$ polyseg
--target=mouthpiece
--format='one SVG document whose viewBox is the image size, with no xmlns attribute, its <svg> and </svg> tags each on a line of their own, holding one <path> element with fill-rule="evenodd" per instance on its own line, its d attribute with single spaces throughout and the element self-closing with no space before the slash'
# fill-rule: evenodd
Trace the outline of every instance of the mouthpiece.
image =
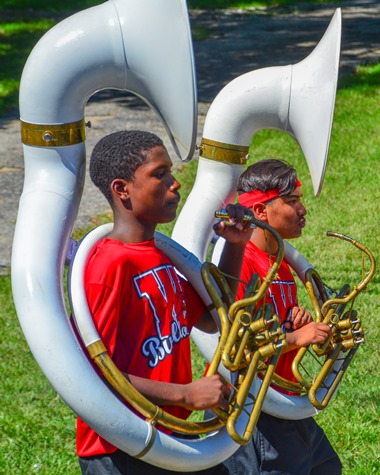
<svg viewBox="0 0 380 475">
<path fill-rule="evenodd" d="M 224 208 L 223 207 L 220 211 L 216 211 L 215 214 L 215 216 L 216 218 L 226 222 L 227 226 L 229 223 L 230 218 L 226 209 Z M 251 222 L 251 226 L 253 227 L 257 227 L 256 226 L 253 222 L 254 218 L 252 216 L 245 214 L 243 218 L 243 221 L 247 221 Z M 233 224 L 231 223 L 230 223 L 231 225 Z"/>
</svg>

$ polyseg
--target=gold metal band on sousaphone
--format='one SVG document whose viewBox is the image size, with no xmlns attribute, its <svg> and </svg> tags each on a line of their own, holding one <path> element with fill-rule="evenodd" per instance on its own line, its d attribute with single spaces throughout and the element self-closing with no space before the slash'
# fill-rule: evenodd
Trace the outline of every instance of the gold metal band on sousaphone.
<svg viewBox="0 0 380 475">
<path fill-rule="evenodd" d="M 75 145 L 84 142 L 86 138 L 85 133 L 85 123 L 83 118 L 82 120 L 75 122 L 63 124 L 32 124 L 21 120 L 21 139 L 24 144 L 27 145 L 39 147 L 61 147 Z"/>
<path fill-rule="evenodd" d="M 201 141 L 201 145 L 199 147 L 201 157 L 210 159 L 216 161 L 233 164 L 246 164 L 248 157 L 248 153 L 249 147 L 230 144 L 214 141 L 203 137 Z"/>
</svg>

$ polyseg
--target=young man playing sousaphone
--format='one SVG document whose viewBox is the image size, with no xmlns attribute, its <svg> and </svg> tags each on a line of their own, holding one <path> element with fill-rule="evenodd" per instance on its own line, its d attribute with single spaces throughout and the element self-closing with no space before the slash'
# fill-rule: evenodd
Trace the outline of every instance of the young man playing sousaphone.
<svg viewBox="0 0 380 475">
<path fill-rule="evenodd" d="M 324 433 L 312 417 L 299 420 L 287 420 L 278 418 L 262 412 L 252 439 L 252 443 L 242 447 L 229 459 L 224 463 L 230 474 L 253 475 L 339 475 L 342 471 L 341 462 Z M 297 178 L 295 169 L 284 161 L 273 159 L 267 159 L 256 163 L 247 168 L 238 181 L 239 203 L 251 209 L 255 218 L 268 224 L 278 232 L 283 239 L 291 239 L 300 237 L 306 224 L 306 209 L 302 202 L 301 184 Z M 327 324 L 313 321 L 309 312 L 298 306 L 296 285 L 291 271 L 287 264 L 283 261 L 267 292 L 266 300 L 273 305 L 275 312 L 280 318 L 288 346 L 283 351 L 276 368 L 276 373 L 288 380 L 295 381 L 291 368 L 292 361 L 298 349 L 303 346 L 324 343 L 331 331 Z M 253 274 L 257 274 L 264 279 L 276 256 L 278 244 L 273 235 L 262 228 L 256 227 L 251 236 L 250 242 L 246 246 L 237 298 L 243 298 L 245 286 Z"/>
<path fill-rule="evenodd" d="M 186 419 L 192 411 L 222 407 L 228 410 L 229 386 L 217 375 L 192 381 L 189 334 L 194 325 L 207 332 L 216 332 L 216 325 L 195 291 L 175 270 L 173 263 L 154 243 L 154 233 L 158 223 L 167 223 L 174 220 L 180 199 L 180 185 L 172 173 L 172 162 L 161 139 L 155 135 L 144 131 L 124 131 L 111 134 L 100 140 L 93 150 L 90 161 L 90 177 L 109 202 L 114 216 L 114 227 L 110 234 L 95 245 L 89 255 L 85 271 L 85 291 L 96 328 L 116 366 L 123 372 L 137 390 L 154 403 L 175 416 Z M 77 419 L 77 451 L 82 472 L 86 475 L 114 474 L 119 475 L 157 475 L 182 473 L 159 468 L 137 459 L 118 449 L 94 431 L 83 420 Z M 228 241 L 222 265 L 222 271 L 239 278 L 244 248 L 251 235 L 250 224 L 242 219 L 250 210 L 239 205 L 231 205 L 228 209 L 231 227 L 221 222 L 214 226 L 214 231 Z M 220 465 L 198 473 L 222 475 L 227 473 L 226 467 Z"/>
</svg>

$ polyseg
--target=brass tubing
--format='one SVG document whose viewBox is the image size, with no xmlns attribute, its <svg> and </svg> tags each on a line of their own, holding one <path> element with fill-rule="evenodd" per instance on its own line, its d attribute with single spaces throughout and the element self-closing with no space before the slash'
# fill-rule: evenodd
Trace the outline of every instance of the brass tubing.
<svg viewBox="0 0 380 475">
<path fill-rule="evenodd" d="M 337 237 L 338 238 L 349 242 L 367 255 L 370 261 L 371 266 L 369 271 L 364 279 L 362 279 L 360 283 L 355 286 L 351 293 L 350 293 L 341 299 L 331 299 L 330 304 L 345 304 L 352 300 L 355 296 L 366 288 L 371 279 L 372 279 L 376 269 L 376 263 L 373 254 L 369 251 L 367 247 L 361 244 L 357 241 L 345 235 L 339 233 L 327 232 L 327 236 Z M 327 305 L 326 301 L 322 308 L 322 312 Z"/>
<path fill-rule="evenodd" d="M 306 393 L 307 389 L 303 386 L 300 383 L 288 380 L 282 377 L 275 373 L 274 372 L 272 379 L 272 384 L 282 389 L 290 392 L 302 394 L 302 393 Z"/>
<path fill-rule="evenodd" d="M 311 404 L 320 410 L 324 409 L 330 401 L 340 383 L 349 364 L 352 360 L 357 348 L 365 340 L 361 327 L 361 323 L 356 311 L 351 306 L 359 293 L 364 290 L 372 278 L 376 268 L 375 260 L 371 252 L 363 245 L 349 237 L 342 234 L 327 232 L 328 236 L 335 237 L 349 242 L 367 255 L 370 262 L 370 268 L 358 285 L 356 285 L 351 292 L 349 286 L 345 283 L 335 298 L 330 298 L 326 290 L 326 286 L 314 269 L 309 269 L 305 276 L 305 286 L 310 298 L 317 321 L 329 324 L 332 330 L 331 335 L 323 345 L 312 345 L 299 349 L 293 362 L 292 369 L 298 383 L 287 381 L 275 374 L 273 378 L 274 384 L 284 389 L 296 392 L 307 391 Z M 308 381 L 300 372 L 304 359 L 309 352 L 317 360 L 322 359 L 318 375 L 314 377 L 310 376 Z M 339 358 L 345 359 L 333 378 L 334 366 L 339 364 Z M 327 390 L 322 400 L 318 400 L 318 393 L 323 387 Z M 350 309 L 344 313 L 346 306 L 349 302 L 351 305 Z M 328 387 L 326 381 L 329 380 Z"/>
<path fill-rule="evenodd" d="M 301 363 L 305 355 L 309 350 L 309 347 L 303 347 L 298 350 L 296 355 L 292 363 L 292 370 L 293 374 L 299 383 L 303 388 L 308 389 L 311 387 L 311 384 L 305 380 L 303 376 L 301 375 L 300 370 Z"/>
<path fill-rule="evenodd" d="M 245 328 L 242 336 L 238 338 L 238 334 L 241 323 L 239 318 L 236 318 L 233 324 L 227 340 L 225 345 L 222 351 L 222 361 L 225 367 L 230 371 L 234 371 L 238 370 L 241 366 L 244 360 L 244 351 L 247 345 L 249 337 L 249 330 Z M 235 353 L 233 358 L 231 358 L 232 348 L 235 345 Z"/>
<path fill-rule="evenodd" d="M 321 311 L 322 315 L 324 315 L 323 322 L 329 325 L 332 330 L 331 334 L 323 344 L 319 345 L 314 345 L 312 346 L 315 352 L 318 356 L 322 356 L 328 353 L 329 349 L 331 349 L 334 345 L 334 337 L 337 330 L 337 326 L 340 320 L 340 317 L 343 313 L 346 306 L 347 302 L 342 303 L 338 304 L 338 300 L 340 302 L 344 300 L 344 296 L 348 294 L 349 290 L 349 285 L 345 284 L 341 289 L 338 294 L 337 298 L 329 300 L 323 304 Z"/>
<path fill-rule="evenodd" d="M 234 320 L 229 332 L 222 351 L 222 361 L 225 367 L 231 371 L 235 371 L 239 369 L 242 360 L 244 349 L 247 344 L 249 336 L 249 332 L 247 328 L 244 328 L 243 333 L 243 338 L 239 338 L 239 331 L 241 327 L 240 314 Z M 232 348 L 237 344 L 237 354 L 235 354 L 233 359 L 231 358 Z"/>
<path fill-rule="evenodd" d="M 322 322 L 323 319 L 321 311 L 321 305 L 317 296 L 314 290 L 314 284 L 317 288 L 319 297 L 320 295 L 323 300 L 322 304 L 327 300 L 327 296 L 325 299 L 325 293 L 323 284 L 321 279 L 319 275 L 315 269 L 311 268 L 306 271 L 305 280 L 305 287 L 308 293 L 309 297 L 311 301 L 315 316 L 315 320 L 318 322 Z"/>
<path fill-rule="evenodd" d="M 230 322 L 228 316 L 228 311 L 222 297 L 218 292 L 213 280 L 214 278 L 218 288 L 222 288 L 222 296 L 229 302 L 233 301 L 233 295 L 225 279 L 217 267 L 213 264 L 209 262 L 205 262 L 201 268 L 201 276 L 205 286 L 217 310 L 221 325 L 220 336 L 216 350 L 208 368 L 206 375 L 209 376 L 217 373 L 221 358 L 222 351 L 229 335 L 230 327 Z"/>
<path fill-rule="evenodd" d="M 320 408 L 325 408 L 328 404 L 332 398 L 342 379 L 348 367 L 355 355 L 357 348 L 354 348 L 345 356 L 344 361 L 341 367 L 337 373 L 334 379 L 330 385 L 327 392 L 325 396 L 320 404 Z M 316 401 L 316 393 L 313 389 L 311 395 L 314 396 Z"/>
<path fill-rule="evenodd" d="M 247 444 L 251 438 L 263 405 L 266 394 L 272 380 L 275 368 L 281 353 L 282 348 L 285 344 L 284 333 L 278 343 L 271 343 L 271 338 L 276 339 L 280 321 L 276 319 L 274 326 L 273 336 L 268 334 L 268 343 L 264 346 L 257 349 L 253 352 L 253 356 L 249 365 L 243 381 L 240 385 L 231 411 L 226 424 L 227 430 L 234 441 L 242 445 Z M 260 363 L 269 360 L 266 364 L 266 372 L 257 396 L 254 402 L 252 411 L 250 413 L 249 420 L 243 435 L 239 434 L 236 429 L 236 423 L 246 403 L 248 397 L 252 382 L 257 374 Z"/>
<path fill-rule="evenodd" d="M 218 345 L 206 375 L 216 374 L 221 360 L 226 369 L 237 372 L 235 392 L 228 413 L 219 408 L 214 409 L 220 420 L 225 421 L 227 430 L 234 441 L 240 444 L 247 444 L 251 438 L 264 402 L 282 347 L 286 345 L 285 336 L 279 325 L 279 318 L 273 314 L 273 307 L 265 302 L 265 295 L 271 283 L 275 277 L 284 255 L 284 244 L 279 234 L 267 224 L 247 216 L 247 220 L 251 221 L 251 225 L 263 228 L 273 234 L 278 243 L 278 252 L 274 261 L 262 283 L 259 276 L 253 276 L 246 287 L 244 299 L 234 302 L 232 293 L 225 288 L 226 283 L 217 267 L 210 263 L 203 263 L 201 271 L 203 282 L 217 309 L 220 318 L 221 330 Z M 242 435 L 237 433 L 235 425 L 243 410 L 247 411 L 246 407 L 250 389 L 255 377 L 262 366 L 266 368 L 265 375 L 257 398 L 253 400 L 248 423 Z M 215 213 L 215 216 L 228 222 L 229 218 L 225 210 Z M 269 360 L 268 367 L 264 364 Z"/>
<path fill-rule="evenodd" d="M 317 377 L 311 386 L 308 393 L 309 399 L 313 406 L 320 410 L 324 409 L 327 405 L 332 397 L 333 393 L 328 391 L 321 403 L 319 400 L 318 402 L 317 395 L 318 391 L 324 387 L 325 380 L 330 376 L 333 366 L 340 354 L 342 349 L 341 345 L 337 345 L 329 354 L 326 361 Z M 343 376 L 343 373 L 341 373 L 339 378 L 339 382 Z M 337 376 L 332 380 L 335 381 Z M 333 383 L 331 383 L 330 388 Z"/>
<path fill-rule="evenodd" d="M 105 348 L 102 342 L 95 342 L 87 347 L 89 354 L 94 354 L 93 359 L 103 375 L 120 396 L 149 421 L 154 420 L 163 427 L 170 429 L 176 432 L 195 436 L 218 430 L 223 424 L 216 418 L 205 421 L 195 422 L 184 420 L 167 413 L 140 394 L 127 379 L 124 375 L 116 366 L 106 351 L 100 352 L 102 346 Z"/>
<path fill-rule="evenodd" d="M 236 430 L 235 425 L 244 408 L 251 385 L 251 383 L 257 371 L 258 363 L 261 355 L 256 351 L 249 366 L 243 382 L 240 386 L 235 399 L 232 410 L 229 415 L 226 426 L 228 432 L 233 440 L 241 445 L 246 445 L 251 439 L 253 432 L 249 427 L 253 425 L 255 426 L 259 415 L 261 411 L 261 407 L 258 407 L 256 403 L 254 408 L 251 412 L 247 426 L 244 432 L 244 436 L 241 436 Z"/>
<path fill-rule="evenodd" d="M 267 367 L 263 381 L 254 402 L 254 407 L 250 414 L 249 420 L 243 435 L 239 434 L 236 429 L 236 423 L 241 413 L 248 395 L 250 386 L 243 383 L 243 389 L 242 394 L 240 393 L 241 389 L 239 389 L 239 398 L 235 404 L 234 409 L 237 405 L 237 409 L 232 412 L 228 419 L 226 426 L 228 432 L 233 440 L 241 445 L 246 445 L 251 439 L 263 406 L 267 392 L 272 380 L 277 363 L 281 353 L 280 349 L 271 359 Z M 259 357 L 256 352 L 252 365 L 250 365 L 249 375 L 247 375 L 247 381 L 252 380 L 257 371 L 259 361 Z"/>
</svg>

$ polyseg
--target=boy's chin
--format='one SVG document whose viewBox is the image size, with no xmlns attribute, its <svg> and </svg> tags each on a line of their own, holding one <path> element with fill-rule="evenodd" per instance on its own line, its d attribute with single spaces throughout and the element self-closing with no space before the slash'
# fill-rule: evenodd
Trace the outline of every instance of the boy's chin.
<svg viewBox="0 0 380 475">
<path fill-rule="evenodd" d="M 301 237 L 302 233 L 302 230 L 301 230 L 297 233 L 295 233 L 289 236 L 283 237 L 283 239 L 289 240 L 293 239 L 297 239 L 297 238 Z"/>
<path fill-rule="evenodd" d="M 176 219 L 176 213 L 175 213 L 171 216 L 163 217 L 163 218 L 159 220 L 158 224 L 168 224 L 172 222 Z"/>
</svg>

